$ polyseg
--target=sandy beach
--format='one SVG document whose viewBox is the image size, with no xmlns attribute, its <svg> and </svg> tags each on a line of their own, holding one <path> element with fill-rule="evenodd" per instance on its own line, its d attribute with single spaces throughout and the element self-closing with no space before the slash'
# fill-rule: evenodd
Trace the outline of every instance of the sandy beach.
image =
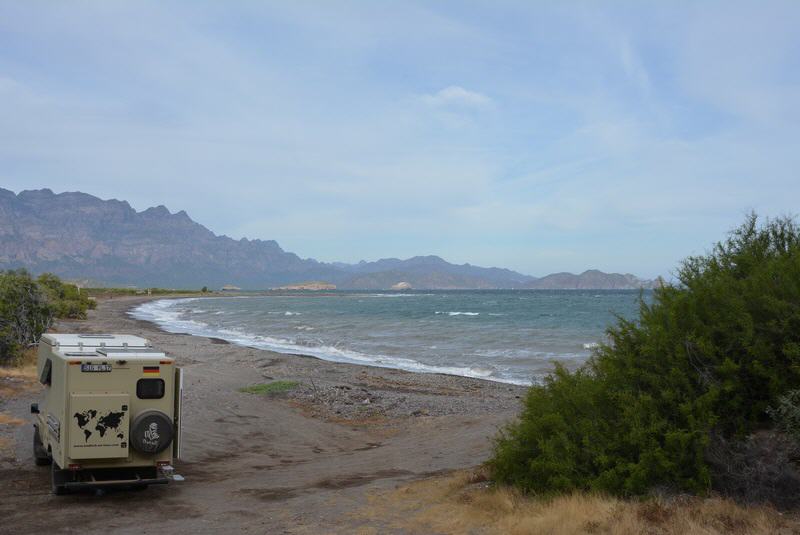
<svg viewBox="0 0 800 535">
<path fill-rule="evenodd" d="M 175 358 L 185 371 L 183 459 L 175 464 L 185 481 L 138 492 L 119 491 L 100 496 L 81 494 L 58 497 L 49 494 L 49 468 L 34 466 L 31 450 L 32 432 L 28 405 L 38 399 L 38 386 L 22 379 L 0 379 L 0 410 L 12 420 L 0 427 L 0 504 L 0 532 L 15 533 L 49 532 L 190 533 L 252 532 L 257 533 L 400 533 L 404 531 L 362 511 L 373 495 L 419 479 L 477 465 L 487 459 L 496 430 L 517 412 L 524 387 L 454 376 L 415 373 L 329 362 L 299 355 L 286 355 L 235 345 L 216 339 L 165 333 L 152 324 L 128 317 L 127 311 L 147 299 L 138 297 L 101 301 L 86 321 L 61 321 L 54 328 L 60 332 L 110 332 L 140 335 Z M 297 381 L 300 386 L 286 393 L 263 395 L 240 393 L 240 388 L 276 380 Z"/>
</svg>

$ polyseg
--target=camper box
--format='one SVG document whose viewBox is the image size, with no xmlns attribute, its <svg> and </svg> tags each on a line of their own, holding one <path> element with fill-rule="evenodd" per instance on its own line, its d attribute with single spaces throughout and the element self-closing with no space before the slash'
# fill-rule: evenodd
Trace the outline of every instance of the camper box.
<svg viewBox="0 0 800 535">
<path fill-rule="evenodd" d="M 52 491 L 58 495 L 69 489 L 82 487 L 143 486 L 167 483 L 173 473 L 172 460 L 180 457 L 182 370 L 164 353 L 153 348 L 146 339 L 125 335 L 66 334 L 44 334 L 39 345 L 37 367 L 39 380 L 44 385 L 42 402 L 31 406 L 31 412 L 35 414 L 34 455 L 37 465 L 52 464 Z"/>
</svg>

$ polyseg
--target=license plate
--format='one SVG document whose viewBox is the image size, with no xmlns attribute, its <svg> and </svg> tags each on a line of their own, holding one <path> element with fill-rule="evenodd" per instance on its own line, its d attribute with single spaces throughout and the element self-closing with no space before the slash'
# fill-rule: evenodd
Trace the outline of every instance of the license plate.
<svg viewBox="0 0 800 535">
<path fill-rule="evenodd" d="M 81 372 L 112 372 L 112 366 L 108 364 L 81 364 Z"/>
</svg>

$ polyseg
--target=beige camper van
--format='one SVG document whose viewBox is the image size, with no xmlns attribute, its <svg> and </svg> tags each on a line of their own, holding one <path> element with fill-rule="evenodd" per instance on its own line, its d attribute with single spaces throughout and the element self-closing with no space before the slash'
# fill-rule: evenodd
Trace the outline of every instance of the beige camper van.
<svg viewBox="0 0 800 535">
<path fill-rule="evenodd" d="M 31 412 L 35 414 L 34 457 L 38 465 L 52 464 L 52 493 L 61 494 L 70 489 L 90 487 L 138 486 L 167 483 L 173 475 L 172 460 L 180 457 L 180 431 L 182 372 L 166 354 L 153 348 L 146 339 L 130 335 L 45 334 L 40 341 L 38 355 L 38 376 L 45 389 L 43 402 L 31 405 Z"/>
</svg>

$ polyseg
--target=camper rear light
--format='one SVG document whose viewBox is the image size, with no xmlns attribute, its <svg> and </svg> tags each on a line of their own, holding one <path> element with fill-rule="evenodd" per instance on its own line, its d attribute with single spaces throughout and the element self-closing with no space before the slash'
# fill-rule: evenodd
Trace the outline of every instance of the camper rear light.
<svg viewBox="0 0 800 535">
<path fill-rule="evenodd" d="M 156 464 L 159 467 L 163 467 L 168 466 L 170 465 L 170 461 L 157 461 Z"/>
<path fill-rule="evenodd" d="M 76 471 L 81 469 L 81 465 L 77 464 L 68 464 L 67 469 L 72 471 Z"/>
</svg>

